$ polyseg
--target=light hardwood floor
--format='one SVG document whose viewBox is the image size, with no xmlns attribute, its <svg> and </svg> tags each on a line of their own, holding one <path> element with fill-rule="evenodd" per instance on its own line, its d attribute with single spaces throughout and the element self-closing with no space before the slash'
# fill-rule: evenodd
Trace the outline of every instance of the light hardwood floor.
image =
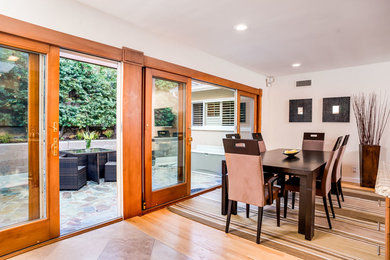
<svg viewBox="0 0 390 260">
<path fill-rule="evenodd" d="M 181 253 L 193 259 L 297 259 L 297 258 L 276 250 L 255 243 L 230 234 L 226 234 L 218 230 L 188 219 L 173 213 L 166 209 L 162 209 L 148 214 L 141 217 L 136 217 L 126 221 L 137 227 L 142 231 Z"/>
<path fill-rule="evenodd" d="M 98 229 L 44 246 L 17 256 L 11 259 L 20 260 L 66 260 L 70 259 L 74 260 L 95 259 L 103 260 L 110 259 L 180 260 L 193 259 L 210 259 L 214 260 L 225 259 L 298 259 L 292 256 L 238 237 L 201 224 L 173 213 L 165 208 L 139 217 L 123 221 Z"/>
</svg>

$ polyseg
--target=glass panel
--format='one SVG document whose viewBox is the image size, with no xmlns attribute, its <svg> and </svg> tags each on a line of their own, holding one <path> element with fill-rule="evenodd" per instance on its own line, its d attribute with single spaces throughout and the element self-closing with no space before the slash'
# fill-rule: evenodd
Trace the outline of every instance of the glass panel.
<svg viewBox="0 0 390 260">
<path fill-rule="evenodd" d="M 116 133 L 117 111 L 117 63 L 100 59 L 67 51 L 61 51 L 60 66 L 60 109 L 59 113 L 60 139 L 60 234 L 66 234 L 114 219 L 120 216 L 119 209 L 117 175 L 117 137 Z"/>
<path fill-rule="evenodd" d="M 192 82 L 192 93 L 191 95 L 193 107 L 192 128 L 191 132 L 193 141 L 191 147 L 191 193 L 195 193 L 221 184 L 221 162 L 224 158 L 224 150 L 222 140 L 228 134 L 235 133 L 235 120 L 236 116 L 235 99 L 235 90 L 214 85 L 194 80 Z M 204 109 L 200 109 L 200 104 L 203 104 Z"/>
<path fill-rule="evenodd" d="M 44 74 L 44 56 L 23 51 L 0 47 L 0 229 L 45 217 L 46 213 L 45 204 L 46 197 L 45 190 L 45 177 L 43 160 L 44 150 L 39 150 L 44 141 L 43 116 L 43 100 L 40 100 L 40 93 L 44 92 L 43 82 Z"/>
<path fill-rule="evenodd" d="M 252 134 L 254 131 L 254 98 L 245 96 L 241 96 L 240 99 L 240 134 L 242 139 L 252 139 Z"/>
<path fill-rule="evenodd" d="M 185 103 L 185 84 L 180 83 L 164 79 L 153 78 L 152 97 L 152 190 L 156 190 L 185 182 Z"/>
</svg>

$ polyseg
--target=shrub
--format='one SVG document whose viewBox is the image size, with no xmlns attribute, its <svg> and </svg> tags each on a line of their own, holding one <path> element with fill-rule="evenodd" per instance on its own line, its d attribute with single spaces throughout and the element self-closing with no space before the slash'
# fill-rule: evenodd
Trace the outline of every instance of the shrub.
<svg viewBox="0 0 390 260">
<path fill-rule="evenodd" d="M 114 131 L 110 129 L 106 129 L 108 130 L 103 131 L 103 133 L 108 139 L 112 139 L 111 138 L 113 135 Z"/>
<path fill-rule="evenodd" d="M 82 131 L 77 131 L 76 136 L 76 137 L 78 140 L 82 140 L 84 137 L 84 130 L 80 130 Z"/>
<path fill-rule="evenodd" d="M 0 135 L 0 143 L 10 143 L 11 138 L 9 134 L 7 133 L 3 135 Z"/>
</svg>

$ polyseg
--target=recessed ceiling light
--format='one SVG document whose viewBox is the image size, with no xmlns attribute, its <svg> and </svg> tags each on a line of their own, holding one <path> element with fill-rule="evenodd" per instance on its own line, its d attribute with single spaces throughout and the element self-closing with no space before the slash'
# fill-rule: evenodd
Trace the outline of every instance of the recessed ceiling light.
<svg viewBox="0 0 390 260">
<path fill-rule="evenodd" d="M 234 27 L 235 29 L 235 30 L 239 31 L 243 31 L 247 30 L 248 26 L 247 28 L 247 25 L 243 24 L 239 24 Z"/>
<path fill-rule="evenodd" d="M 301 65 L 301 63 L 295 63 L 290 66 L 294 67 L 300 67 Z"/>
<path fill-rule="evenodd" d="M 19 57 L 11 55 L 12 56 L 9 56 L 7 60 L 9 61 L 13 61 L 14 62 L 20 59 L 19 58 Z"/>
</svg>

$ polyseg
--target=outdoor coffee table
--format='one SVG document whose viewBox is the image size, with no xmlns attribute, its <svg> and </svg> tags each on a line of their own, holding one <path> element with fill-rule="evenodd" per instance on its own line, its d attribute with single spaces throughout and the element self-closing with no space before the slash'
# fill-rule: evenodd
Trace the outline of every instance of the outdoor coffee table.
<svg viewBox="0 0 390 260">
<path fill-rule="evenodd" d="M 77 157 L 82 155 L 86 155 L 88 159 L 87 172 L 87 179 L 95 182 L 100 183 L 100 176 L 104 176 L 104 167 L 100 167 L 103 166 L 107 161 L 107 153 L 114 152 L 116 151 L 114 150 L 102 148 L 91 148 L 87 149 L 77 149 L 60 151 L 63 153 L 67 155 L 68 156 L 72 156 Z M 102 160 L 101 155 L 103 155 L 105 159 Z"/>
</svg>

